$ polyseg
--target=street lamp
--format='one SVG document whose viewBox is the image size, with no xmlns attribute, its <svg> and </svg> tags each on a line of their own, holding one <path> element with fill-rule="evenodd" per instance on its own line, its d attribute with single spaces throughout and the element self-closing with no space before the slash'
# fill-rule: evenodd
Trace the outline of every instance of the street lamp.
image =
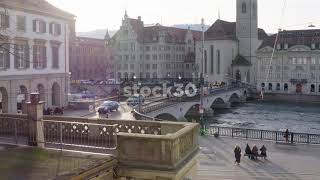
<svg viewBox="0 0 320 180">
<path fill-rule="evenodd" d="M 202 29 L 202 49 L 201 53 L 202 53 L 201 63 L 201 67 L 200 84 L 201 88 L 200 101 L 200 106 L 199 110 L 201 115 L 200 119 L 202 127 L 202 129 L 204 128 L 203 125 L 204 124 L 203 121 L 203 117 L 204 119 L 203 115 L 204 111 L 203 106 L 203 100 L 204 92 L 203 83 L 204 85 L 203 78 L 203 70 L 204 66 L 203 68 L 204 54 L 204 20 L 202 17 L 201 21 Z"/>
<path fill-rule="evenodd" d="M 138 94 L 139 108 L 139 112 L 141 112 L 141 91 L 140 93 L 141 82 L 139 82 L 137 83 L 138 87 Z M 134 82 L 135 82 L 137 78 L 135 75 L 133 76 Z"/>
</svg>

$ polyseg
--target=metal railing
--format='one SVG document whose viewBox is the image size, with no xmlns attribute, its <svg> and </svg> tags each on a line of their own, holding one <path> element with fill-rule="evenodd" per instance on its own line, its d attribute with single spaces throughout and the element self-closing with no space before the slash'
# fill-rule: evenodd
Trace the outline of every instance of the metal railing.
<svg viewBox="0 0 320 180">
<path fill-rule="evenodd" d="M 24 118 L 4 116 L 2 114 L 0 117 L 0 138 L 2 143 L 16 144 L 27 145 L 31 145 L 35 143 L 36 143 L 36 138 L 35 127 L 30 124 L 28 120 Z"/>
<path fill-rule="evenodd" d="M 117 148 L 117 134 L 116 125 L 96 124 L 91 123 L 69 122 L 62 121 L 44 120 L 44 132 L 45 146 L 51 148 L 64 149 L 84 151 L 97 152 L 101 153 L 107 150 L 113 150 Z"/>
<path fill-rule="evenodd" d="M 213 136 L 223 136 L 237 138 L 253 139 L 260 140 L 266 140 L 280 142 L 285 142 L 286 140 L 285 136 L 285 132 L 279 131 L 260 130 L 256 129 L 251 129 L 237 128 L 227 127 L 211 126 L 207 128 L 208 135 Z M 303 133 L 289 132 L 288 138 L 288 142 L 293 143 L 318 144 L 320 144 L 320 134 L 311 134 Z"/>
</svg>

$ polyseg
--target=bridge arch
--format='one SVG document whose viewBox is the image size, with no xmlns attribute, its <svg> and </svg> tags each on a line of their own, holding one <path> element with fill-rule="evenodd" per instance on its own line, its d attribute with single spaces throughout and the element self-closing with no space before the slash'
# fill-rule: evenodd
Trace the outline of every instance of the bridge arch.
<svg viewBox="0 0 320 180">
<path fill-rule="evenodd" d="M 241 99 L 240 100 L 240 95 L 236 93 L 234 93 L 230 96 L 229 101 L 231 104 L 232 105 L 239 103 L 240 103 Z"/>
<path fill-rule="evenodd" d="M 154 118 L 157 119 L 162 119 L 172 121 L 178 121 L 178 119 L 173 115 L 169 113 L 163 113 L 158 115 Z"/>
</svg>

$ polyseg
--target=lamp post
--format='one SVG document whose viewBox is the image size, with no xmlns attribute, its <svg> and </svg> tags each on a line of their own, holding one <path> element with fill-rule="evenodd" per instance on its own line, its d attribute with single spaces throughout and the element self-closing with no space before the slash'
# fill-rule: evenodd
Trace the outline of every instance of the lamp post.
<svg viewBox="0 0 320 180">
<path fill-rule="evenodd" d="M 141 100 L 140 93 L 141 95 L 140 90 L 141 83 L 139 82 L 137 83 L 138 87 L 138 94 L 139 108 L 139 112 L 141 112 Z M 137 78 L 135 75 L 133 76 L 134 82 L 134 84 Z"/>
<path fill-rule="evenodd" d="M 201 50 L 202 48 L 201 54 L 202 52 L 201 65 L 200 82 L 201 93 L 200 96 L 200 109 L 199 107 L 200 117 L 201 126 L 202 130 L 204 128 L 203 117 L 204 110 L 203 107 L 203 101 L 204 91 L 203 84 L 204 86 L 203 70 L 204 52 L 204 21 L 203 17 L 201 21 L 202 29 L 202 46 Z"/>
</svg>

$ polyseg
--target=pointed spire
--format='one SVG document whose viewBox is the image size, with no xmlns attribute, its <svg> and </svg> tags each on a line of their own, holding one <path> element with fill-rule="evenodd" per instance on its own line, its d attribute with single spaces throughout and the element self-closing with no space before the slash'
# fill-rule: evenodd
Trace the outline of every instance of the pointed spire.
<svg viewBox="0 0 320 180">
<path fill-rule="evenodd" d="M 128 17 L 127 10 L 125 10 L 125 13 L 124 18 L 127 19 Z"/>
<path fill-rule="evenodd" d="M 107 40 L 111 39 L 110 38 L 110 35 L 108 30 L 107 28 L 106 33 L 104 39 Z"/>
<path fill-rule="evenodd" d="M 218 10 L 218 19 L 220 20 L 221 19 L 220 14 L 220 7 Z"/>
</svg>

